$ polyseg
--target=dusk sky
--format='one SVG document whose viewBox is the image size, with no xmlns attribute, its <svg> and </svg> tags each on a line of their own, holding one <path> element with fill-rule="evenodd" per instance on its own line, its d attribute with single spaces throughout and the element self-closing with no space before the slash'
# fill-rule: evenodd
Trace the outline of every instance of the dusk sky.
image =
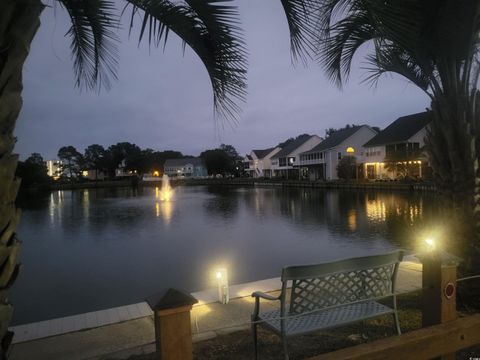
<svg viewBox="0 0 480 360">
<path fill-rule="evenodd" d="M 190 155 L 197 155 L 203 150 L 217 147 L 222 143 L 233 144 L 242 155 L 251 150 L 271 147 L 288 138 L 303 133 L 324 135 L 326 127 L 343 127 L 346 123 L 366 124 L 383 128 L 400 116 L 422 111 L 429 105 L 429 100 L 422 92 L 401 77 L 383 77 L 376 89 L 359 82 L 366 76 L 360 55 L 349 82 L 343 91 L 328 81 L 321 67 L 312 62 L 305 68 L 300 64 L 292 66 L 290 54 L 288 28 L 279 0 L 240 0 L 236 2 L 239 7 L 249 53 L 248 97 L 237 125 L 216 128 L 213 118 L 212 92 L 207 73 L 201 62 L 190 49 L 182 56 L 181 42 L 171 34 L 165 52 L 143 43 L 138 47 L 138 34 L 133 32 L 129 40 L 127 25 L 130 15 L 128 11 L 123 17 L 123 29 L 120 33 L 118 81 L 114 83 L 110 91 L 92 92 L 81 92 L 74 87 L 74 77 L 69 47 L 71 39 L 64 37 L 69 25 L 68 16 L 62 8 L 45 8 L 42 17 L 42 24 L 34 40 L 30 55 L 24 67 L 24 106 L 17 124 L 16 133 L 18 140 L 16 150 L 24 160 L 31 152 L 38 152 L 46 159 L 55 159 L 58 149 L 65 145 L 72 145 L 82 152 L 86 146 L 97 143 L 106 147 L 117 142 L 127 141 L 157 150 L 177 150 Z M 118 1 L 120 10 L 124 2 Z"/>
</svg>

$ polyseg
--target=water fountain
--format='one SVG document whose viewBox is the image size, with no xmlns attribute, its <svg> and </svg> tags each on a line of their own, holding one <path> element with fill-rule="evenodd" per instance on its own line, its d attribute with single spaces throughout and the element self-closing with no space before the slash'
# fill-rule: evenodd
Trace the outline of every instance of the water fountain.
<svg viewBox="0 0 480 360">
<path fill-rule="evenodd" d="M 159 195 L 159 199 L 162 201 L 169 201 L 172 199 L 174 191 L 171 187 L 169 182 L 169 178 L 167 174 L 164 174 L 162 178 L 162 186 Z"/>
</svg>

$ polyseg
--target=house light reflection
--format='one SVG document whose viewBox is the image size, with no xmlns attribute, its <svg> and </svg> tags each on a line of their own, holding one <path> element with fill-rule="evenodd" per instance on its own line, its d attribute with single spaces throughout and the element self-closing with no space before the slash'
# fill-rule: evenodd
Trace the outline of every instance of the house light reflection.
<svg viewBox="0 0 480 360">
<path fill-rule="evenodd" d="M 348 229 L 351 231 L 355 231 L 357 228 L 357 215 L 355 209 L 351 209 L 348 214 L 347 217 L 347 221 Z"/>
<path fill-rule="evenodd" d="M 385 202 L 380 200 L 367 200 L 366 205 L 366 211 L 368 219 L 374 221 L 385 221 L 386 219 L 386 209 Z"/>
</svg>

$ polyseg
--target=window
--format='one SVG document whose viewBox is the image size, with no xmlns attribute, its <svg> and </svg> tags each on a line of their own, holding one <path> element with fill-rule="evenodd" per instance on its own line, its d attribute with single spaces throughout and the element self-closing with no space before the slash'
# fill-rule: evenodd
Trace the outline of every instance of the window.
<svg viewBox="0 0 480 360">
<path fill-rule="evenodd" d="M 286 158 L 279 158 L 279 166 L 282 167 L 286 166 Z"/>
<path fill-rule="evenodd" d="M 339 151 L 337 155 L 338 159 L 339 161 L 342 157 L 341 151 L 340 153 Z"/>
<path fill-rule="evenodd" d="M 323 159 L 323 153 L 324 152 L 320 153 L 320 159 Z"/>
</svg>

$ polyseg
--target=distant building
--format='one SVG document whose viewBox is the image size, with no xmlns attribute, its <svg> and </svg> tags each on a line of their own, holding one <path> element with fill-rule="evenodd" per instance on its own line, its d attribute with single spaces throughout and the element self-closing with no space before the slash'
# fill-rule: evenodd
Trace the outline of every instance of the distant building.
<svg viewBox="0 0 480 360">
<path fill-rule="evenodd" d="M 282 149 L 279 147 L 275 147 L 262 150 L 252 150 L 249 155 L 248 154 L 244 160 L 244 163 L 248 162 L 249 163 L 244 165 L 245 172 L 251 177 L 256 178 L 266 177 L 268 178 L 272 177 L 271 164 L 271 157 L 277 153 Z"/>
<path fill-rule="evenodd" d="M 47 169 L 47 174 L 55 180 L 57 180 L 62 175 L 63 171 L 62 166 L 61 167 L 62 163 L 60 160 L 47 160 L 45 162 Z"/>
<path fill-rule="evenodd" d="M 310 150 L 300 154 L 300 165 L 303 175 L 311 180 L 334 180 L 338 179 L 337 171 L 337 167 L 342 157 L 349 156 L 355 156 L 358 165 L 363 163 L 364 151 L 362 145 L 375 136 L 377 132 L 367 125 L 354 126 L 336 131 Z"/>
<path fill-rule="evenodd" d="M 107 175 L 104 171 L 100 170 L 83 170 L 82 173 L 82 177 L 86 179 L 95 181 L 96 180 L 104 180 L 106 177 L 107 179 Z"/>
<path fill-rule="evenodd" d="M 193 178 L 204 177 L 208 176 L 207 169 L 204 162 L 201 158 L 187 158 L 183 159 L 166 159 L 164 166 L 164 173 L 170 177 L 186 177 Z"/>
<path fill-rule="evenodd" d="M 294 141 L 285 146 L 279 151 L 271 157 L 271 161 L 270 168 L 265 169 L 263 170 L 270 170 L 274 177 L 293 178 L 299 178 L 300 154 L 311 149 L 322 141 L 322 138 L 316 135 L 309 136 L 303 136 L 298 138 Z"/>
<path fill-rule="evenodd" d="M 425 143 L 426 129 L 429 122 L 428 112 L 423 112 L 406 116 L 400 117 L 370 140 L 364 144 L 365 152 L 364 173 L 366 178 L 371 179 L 393 179 L 400 178 L 405 176 L 417 178 L 422 178 L 425 174 L 428 163 L 427 159 L 423 151 Z"/>
</svg>

